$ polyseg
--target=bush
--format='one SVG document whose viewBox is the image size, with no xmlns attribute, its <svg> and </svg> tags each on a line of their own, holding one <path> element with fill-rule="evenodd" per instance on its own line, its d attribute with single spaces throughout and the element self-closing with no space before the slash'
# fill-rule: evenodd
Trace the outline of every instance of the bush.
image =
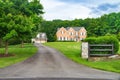
<svg viewBox="0 0 120 80">
<path fill-rule="evenodd" d="M 114 46 L 114 53 L 117 53 L 119 49 L 119 41 L 116 37 L 112 36 L 103 36 L 99 37 L 90 37 L 85 39 L 84 41 L 89 43 L 90 44 L 113 44 Z"/>
<path fill-rule="evenodd" d="M 20 44 L 22 42 L 18 39 L 10 39 L 9 41 L 9 45 L 13 45 Z"/>
<path fill-rule="evenodd" d="M 120 31 L 117 36 L 117 37 L 119 40 L 120 42 Z"/>
</svg>

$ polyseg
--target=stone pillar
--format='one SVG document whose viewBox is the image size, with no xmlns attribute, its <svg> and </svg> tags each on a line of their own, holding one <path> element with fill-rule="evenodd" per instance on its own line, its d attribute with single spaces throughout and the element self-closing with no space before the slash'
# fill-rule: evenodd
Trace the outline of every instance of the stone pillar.
<svg viewBox="0 0 120 80">
<path fill-rule="evenodd" d="M 84 59 L 88 59 L 89 57 L 89 47 L 88 42 L 82 42 L 82 52 L 81 57 Z"/>
</svg>

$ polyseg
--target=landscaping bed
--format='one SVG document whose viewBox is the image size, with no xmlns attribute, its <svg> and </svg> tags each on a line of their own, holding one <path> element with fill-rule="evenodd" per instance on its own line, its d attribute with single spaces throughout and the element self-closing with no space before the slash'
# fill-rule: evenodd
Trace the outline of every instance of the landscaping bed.
<svg viewBox="0 0 120 80">
<path fill-rule="evenodd" d="M 2 54 L 4 53 L 1 54 L 0 52 L 0 58 L 7 57 L 16 56 L 13 54 L 9 54 L 11 53 L 7 54 Z"/>
</svg>

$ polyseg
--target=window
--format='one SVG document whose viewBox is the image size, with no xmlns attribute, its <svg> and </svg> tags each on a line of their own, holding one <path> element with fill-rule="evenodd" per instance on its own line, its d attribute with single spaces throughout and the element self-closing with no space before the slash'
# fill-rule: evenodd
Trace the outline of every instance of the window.
<svg viewBox="0 0 120 80">
<path fill-rule="evenodd" d="M 75 41 L 77 41 L 76 37 L 74 40 Z"/>
<path fill-rule="evenodd" d="M 61 31 L 61 35 L 62 34 L 65 32 Z"/>
<path fill-rule="evenodd" d="M 67 36 L 65 40 L 67 41 L 68 40 Z"/>
<path fill-rule="evenodd" d="M 82 35 L 82 33 L 79 34 Z"/>
<path fill-rule="evenodd" d="M 61 37 L 59 37 L 58 40 L 61 40 Z"/>
<path fill-rule="evenodd" d="M 64 41 L 64 37 L 62 37 L 62 41 Z"/>
<path fill-rule="evenodd" d="M 68 34 L 72 35 L 75 33 L 71 32 Z"/>
<path fill-rule="evenodd" d="M 83 36 L 84 35 L 81 31 L 81 36 Z"/>
<path fill-rule="evenodd" d="M 66 39 L 64 36 L 64 41 Z"/>
</svg>

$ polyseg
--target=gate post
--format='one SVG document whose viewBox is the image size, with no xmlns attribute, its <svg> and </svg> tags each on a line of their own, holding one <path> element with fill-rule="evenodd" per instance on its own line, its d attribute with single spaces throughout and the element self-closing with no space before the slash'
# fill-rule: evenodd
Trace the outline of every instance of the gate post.
<svg viewBox="0 0 120 80">
<path fill-rule="evenodd" d="M 82 42 L 82 52 L 81 57 L 84 59 L 88 59 L 89 57 L 89 46 L 88 42 Z"/>
</svg>

